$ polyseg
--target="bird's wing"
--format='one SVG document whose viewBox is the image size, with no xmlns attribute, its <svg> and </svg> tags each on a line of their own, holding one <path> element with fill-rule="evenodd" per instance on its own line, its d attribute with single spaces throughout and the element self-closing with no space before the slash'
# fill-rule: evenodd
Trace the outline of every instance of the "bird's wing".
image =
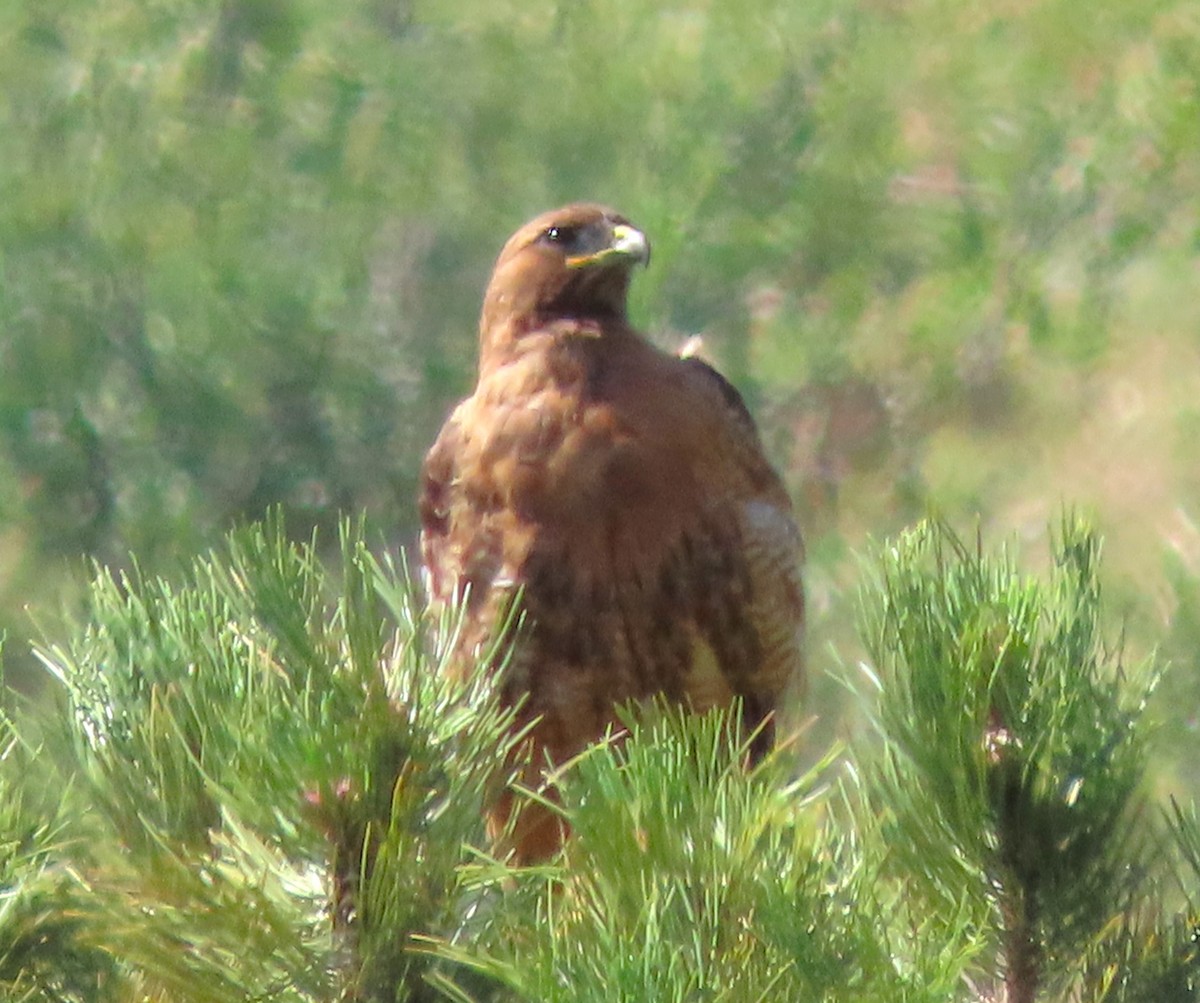
<svg viewBox="0 0 1200 1003">
<path fill-rule="evenodd" d="M 452 495 L 456 478 L 456 461 L 460 446 L 461 432 L 457 410 L 446 423 L 424 461 L 421 469 L 418 506 L 421 527 L 420 548 L 426 588 L 430 599 L 439 602 L 449 602 L 456 591 L 461 573 L 461 561 L 456 558 L 450 543 L 451 518 L 454 501 Z"/>
<path fill-rule="evenodd" d="M 681 363 L 697 376 L 699 380 L 709 382 L 718 391 L 728 413 L 728 420 L 746 431 L 757 441 L 758 436 L 756 424 L 742 396 L 735 386 L 718 371 L 701 358 L 693 355 L 688 355 L 681 358 Z"/>
<path fill-rule="evenodd" d="M 696 384 L 697 405 L 708 417 L 695 447 L 705 468 L 703 508 L 708 512 L 703 546 L 713 555 L 693 569 L 702 598 L 694 611 L 702 644 L 687 681 L 691 702 L 704 707 L 718 700 L 709 698 L 726 690 L 742 698 L 748 720 L 756 723 L 775 707 L 785 687 L 803 676 L 802 641 L 805 609 L 801 570 L 804 557 L 803 543 L 785 487 L 767 459 L 756 425 L 740 393 L 728 380 L 701 359 L 691 357 L 681 360 Z M 707 656 L 715 648 L 716 658 Z"/>
</svg>

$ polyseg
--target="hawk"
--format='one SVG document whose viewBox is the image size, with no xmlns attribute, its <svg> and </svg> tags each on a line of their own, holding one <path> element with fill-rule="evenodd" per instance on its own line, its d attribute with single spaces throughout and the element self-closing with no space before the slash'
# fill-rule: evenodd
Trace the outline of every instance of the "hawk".
<svg viewBox="0 0 1200 1003">
<path fill-rule="evenodd" d="M 498 671 L 500 696 L 529 725 L 534 786 L 548 764 L 563 764 L 616 724 L 615 707 L 660 695 L 698 712 L 739 699 L 745 725 L 758 731 L 752 753 L 761 753 L 772 743 L 772 713 L 786 685 L 802 676 L 802 543 L 786 489 L 766 458 L 753 420 L 735 387 L 701 360 L 660 351 L 628 323 L 626 305 L 632 270 L 650 259 L 649 241 L 625 217 L 601 205 L 580 202 L 543 214 L 516 231 L 500 253 L 482 304 L 477 387 L 450 415 L 424 462 L 420 486 L 421 552 L 432 602 L 467 604 L 457 660 L 459 671 Z M 560 845 L 565 833 L 549 812 L 529 804 L 517 819 L 514 850 L 518 861 L 542 860 Z M 482 654 L 518 596 L 524 621 L 509 659 L 480 666 Z M 511 792 L 492 809 L 492 830 L 503 826 L 514 807 Z"/>
</svg>

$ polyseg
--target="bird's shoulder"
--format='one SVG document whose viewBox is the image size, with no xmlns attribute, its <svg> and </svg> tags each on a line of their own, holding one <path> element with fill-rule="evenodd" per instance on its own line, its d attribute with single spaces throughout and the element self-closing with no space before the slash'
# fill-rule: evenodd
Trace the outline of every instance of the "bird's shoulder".
<svg viewBox="0 0 1200 1003">
<path fill-rule="evenodd" d="M 620 381 L 636 398 L 635 409 L 645 409 L 641 419 L 646 428 L 660 430 L 666 448 L 683 449 L 692 457 L 704 482 L 717 491 L 769 495 L 790 508 L 783 486 L 768 458 L 756 421 L 738 388 L 715 367 L 695 356 L 680 356 L 654 349 L 654 363 L 641 368 L 650 377 L 643 386 L 636 379 Z"/>
<path fill-rule="evenodd" d="M 730 421 L 757 435 L 757 425 L 744 399 L 738 390 L 721 372 L 704 360 L 696 356 L 686 356 L 679 359 L 681 364 L 704 389 L 701 391 L 716 399 L 713 394 L 714 389 L 724 408 L 724 412 Z"/>
</svg>

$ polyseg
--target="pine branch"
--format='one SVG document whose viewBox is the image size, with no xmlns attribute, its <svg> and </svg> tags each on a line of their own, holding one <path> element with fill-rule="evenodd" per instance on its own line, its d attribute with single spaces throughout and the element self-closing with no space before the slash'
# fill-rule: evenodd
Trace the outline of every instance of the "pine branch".
<svg viewBox="0 0 1200 1003">
<path fill-rule="evenodd" d="M 1018 575 L 1007 556 L 987 557 L 979 546 L 971 551 L 942 524 L 924 524 L 879 554 L 880 577 L 861 594 L 861 619 L 883 691 L 878 720 L 884 748 L 866 765 L 871 801 L 888 820 L 895 872 L 916 876 L 927 902 L 948 917 L 958 916 L 964 887 L 974 895 L 976 923 L 997 928 L 995 948 L 1010 1003 L 1031 1003 L 1049 986 L 1077 976 L 1081 956 L 1108 922 L 1125 910 L 1145 871 L 1141 784 L 1148 749 L 1141 714 L 1156 677 L 1149 668 L 1132 679 L 1100 637 L 1099 545 L 1091 531 L 1068 520 L 1058 542 L 1055 565 L 1047 585 Z"/>
<path fill-rule="evenodd" d="M 1097 943 L 1087 958 L 1079 999 L 1084 1003 L 1193 1003 L 1200 995 L 1200 954 L 1196 913 L 1163 920 L 1158 907 L 1160 888 L 1155 888 L 1143 907 L 1132 913 L 1113 931 Z"/>
<path fill-rule="evenodd" d="M 820 822 L 822 809 L 813 797 L 815 774 L 789 785 L 780 783 L 780 761 L 773 760 L 747 775 L 743 767 L 747 751 L 723 712 L 696 717 L 665 709 L 648 720 L 630 720 L 628 736 L 595 747 L 564 768 L 559 779 L 563 811 L 574 833 L 560 865 L 524 871 L 513 888 L 511 875 L 492 871 L 493 893 L 510 904 L 471 949 L 443 943 L 438 949 L 504 983 L 523 1001 L 687 1000 L 699 993 L 717 1001 L 789 998 L 805 978 L 818 983 L 839 965 L 827 954 L 821 970 L 800 970 L 787 951 L 795 908 L 829 895 L 835 853 Z M 834 934 L 823 929 L 828 938 L 798 939 L 815 959 Z M 769 886 L 777 897 L 768 904 L 763 896 Z"/>
<path fill-rule="evenodd" d="M 490 924 L 465 944 L 440 943 L 435 949 L 505 985 L 521 1002 L 592 1003 L 619 1001 L 760 1001 L 793 999 L 944 1002 L 960 981 L 972 946 L 947 950 L 942 929 L 930 930 L 881 880 L 877 853 L 860 842 L 832 804 L 834 751 L 803 777 L 788 780 L 789 754 L 780 751 L 750 772 L 744 768 L 747 749 L 736 737 L 737 710 L 697 716 L 666 709 L 629 719 L 627 736 L 589 750 L 559 776 L 563 812 L 574 834 L 558 864 L 516 874 L 489 872 L 495 907 Z"/>
<path fill-rule="evenodd" d="M 241 999 L 326 1000 L 336 996 L 377 1000 L 419 999 L 434 959 L 412 950 L 413 937 L 455 931 L 463 898 L 458 875 L 469 844 L 482 844 L 482 807 L 506 781 L 511 715 L 498 709 L 486 679 L 455 683 L 439 667 L 455 623 L 429 619 L 401 569 L 372 560 L 357 529 L 344 527 L 342 580 L 334 581 L 317 562 L 314 548 L 289 545 L 277 520 L 234 534 L 226 552 L 197 562 L 182 586 L 140 576 L 97 575 L 85 619 L 70 642 L 43 648 L 41 659 L 64 686 L 66 707 L 45 725 L 48 783 L 70 782 L 78 794 L 68 826 L 76 841 L 68 857 L 90 899 L 86 943 L 116 961 L 128 980 L 170 1000 L 218 1003 Z"/>
<path fill-rule="evenodd" d="M 90 906 L 63 862 L 70 852 L 63 807 L 71 801 L 60 789 L 55 796 L 36 796 L 36 790 L 27 789 L 26 779 L 30 776 L 37 751 L 20 743 L 7 717 L 0 719 L 0 997 L 30 1003 L 75 1003 L 116 1000 L 114 963 L 87 941 Z"/>
</svg>

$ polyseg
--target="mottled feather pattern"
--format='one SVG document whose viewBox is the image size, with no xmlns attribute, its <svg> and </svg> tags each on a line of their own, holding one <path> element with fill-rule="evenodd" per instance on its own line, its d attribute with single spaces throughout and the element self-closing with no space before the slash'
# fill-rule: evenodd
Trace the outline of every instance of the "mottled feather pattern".
<svg viewBox="0 0 1200 1003">
<path fill-rule="evenodd" d="M 499 257 L 483 308 L 479 381 L 472 396 L 457 407 L 426 459 L 421 486 L 422 554 L 433 601 L 468 598 L 468 620 L 454 671 L 498 671 L 479 660 L 484 646 L 520 589 L 524 624 L 499 682 L 503 700 L 521 704 L 524 722 L 535 721 L 533 783 L 545 764 L 564 762 L 615 724 L 615 706 L 660 694 L 700 711 L 741 697 L 748 726 L 759 726 L 772 714 L 785 687 L 802 674 L 803 594 L 800 579 L 802 548 L 787 493 L 766 459 L 750 413 L 733 386 L 703 361 L 661 353 L 632 329 L 624 317 L 631 266 L 649 254 L 643 237 L 613 211 L 584 203 L 546 214 L 516 232 Z M 562 828 L 533 812 L 514 849 L 519 859 L 537 859 L 558 846 Z M 512 808 L 508 795 L 495 812 L 498 825 Z M 770 727 L 765 727 L 755 751 L 770 745 Z"/>
</svg>

